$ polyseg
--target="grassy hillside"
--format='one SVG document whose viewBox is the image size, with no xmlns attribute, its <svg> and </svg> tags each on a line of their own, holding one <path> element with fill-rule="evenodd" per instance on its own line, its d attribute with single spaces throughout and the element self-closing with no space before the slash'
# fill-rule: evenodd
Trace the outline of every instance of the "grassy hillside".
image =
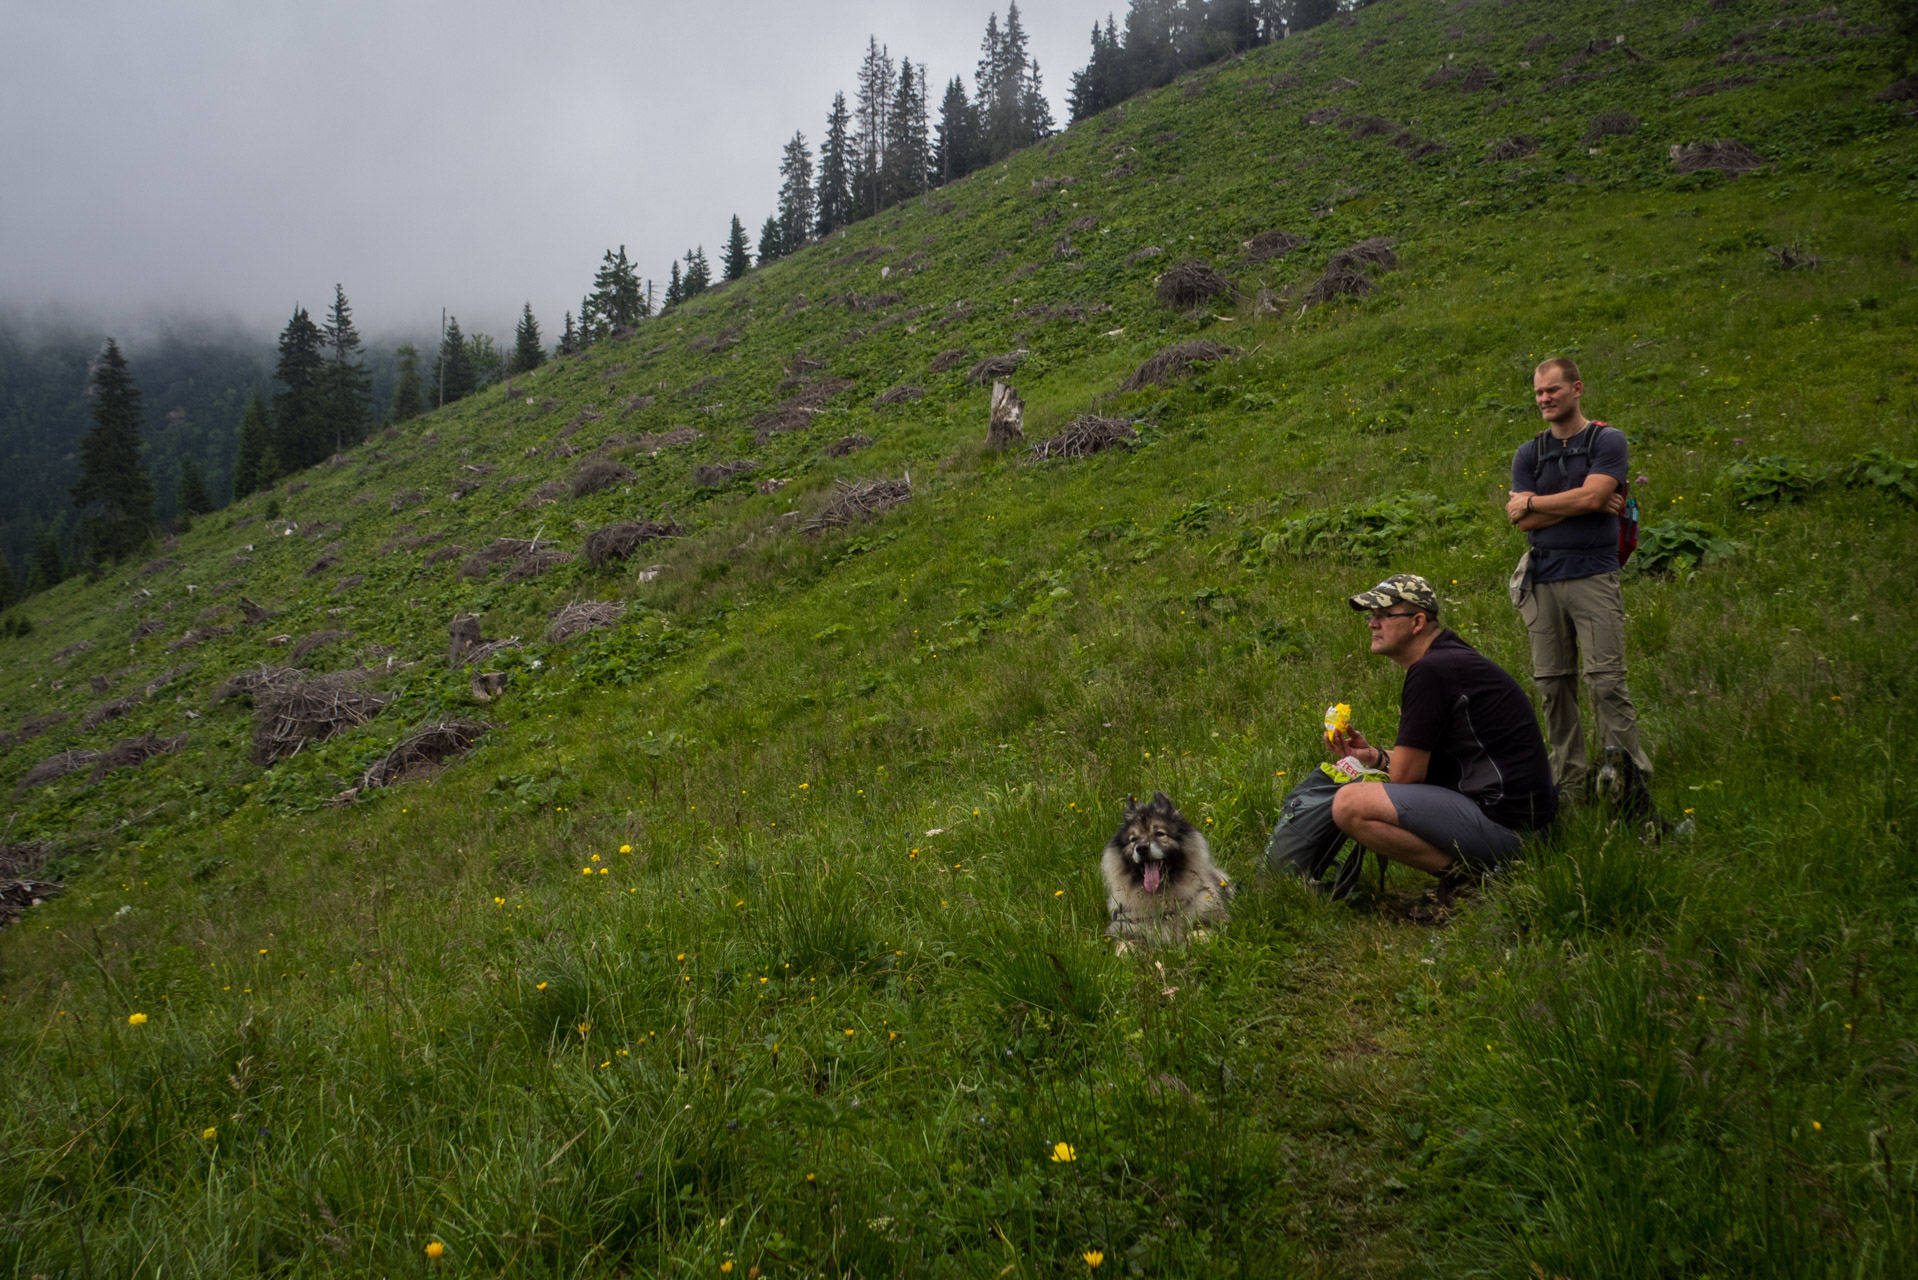
<svg viewBox="0 0 1918 1280">
<path fill-rule="evenodd" d="M 7 723 L 67 715 L 0 754 L 10 858 L 67 887 L 3 934 L 5 1266 L 23 1274 L 990 1275 L 1125 1275 L 1896 1276 L 1918 1266 L 1910 681 L 1914 373 L 1913 134 L 1864 11 L 1533 3 L 1443 7 L 1388 0 L 1341 24 L 1207 70 L 530 377 L 444 411 L 203 523 L 152 563 L 35 598 L 32 636 L 0 642 Z M 1650 850 L 1582 815 L 1443 932 L 1409 925 L 1410 873 L 1338 906 L 1258 874 L 1264 836 L 1289 781 L 1319 758 L 1318 711 L 1338 699 L 1389 740 L 1400 675 L 1370 655 L 1344 596 L 1402 568 L 1441 583 L 1448 625 L 1521 674 L 1525 640 L 1502 589 L 1520 544 L 1500 509 L 1511 449 L 1534 432 L 1529 369 L 1554 352 L 1580 359 L 1591 411 L 1629 433 L 1649 541 L 1627 590 L 1634 679 L 1664 805 L 1698 833 Z M 1185 950 L 1112 956 L 1095 861 L 1128 793 L 1174 795 L 1246 888 L 1224 933 Z M 254 760 L 256 715 L 227 680 L 266 664 L 356 676 L 378 714 L 266 767 Z M 1074 461 L 989 452 L 975 361 L 1014 352 L 1033 442 L 1091 411 L 1137 424 L 1137 445 Z M 413 729 L 451 716 L 489 724 L 473 752 L 389 786 L 352 789 Z M 451 619 L 477 612 L 505 693 L 482 704 L 444 654 Z M 1365 294 L 1304 305 L 1338 251 L 1381 235 L 1396 243 Z M 149 735 L 174 748 L 135 765 L 24 785 L 43 760 Z M 911 478 L 909 499 L 851 526 L 810 532 L 843 482 Z M 1159 306 L 1154 276 L 1189 258 L 1212 263 L 1241 289 L 1200 308 Z M 1237 352 L 1162 385 L 1119 389 L 1154 351 L 1199 337 Z M 1764 161 L 1742 176 L 1676 172 L 1672 147 L 1736 138 Z M 581 555 L 593 530 L 643 518 L 680 530 L 599 567 Z M 625 606 L 613 625 L 551 643 L 554 611 L 594 600 Z M 1279 229 L 1307 243 L 1256 264 L 1245 242 Z M 571 480 L 602 461 L 631 473 L 576 499 Z M 745 460 L 755 469 L 701 486 L 695 468 Z M 1632 131 L 1590 136 L 1594 117 L 1621 112 Z"/>
</svg>

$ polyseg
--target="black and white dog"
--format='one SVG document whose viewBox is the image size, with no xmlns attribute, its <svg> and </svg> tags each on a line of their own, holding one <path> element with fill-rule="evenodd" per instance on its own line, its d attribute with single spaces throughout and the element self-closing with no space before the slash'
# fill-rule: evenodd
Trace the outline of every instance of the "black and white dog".
<svg viewBox="0 0 1918 1280">
<path fill-rule="evenodd" d="M 1237 888 L 1213 861 L 1206 839 L 1163 792 L 1158 792 L 1144 805 L 1129 797 L 1124 822 L 1105 847 L 1102 857 L 1102 873 L 1107 890 L 1109 923 L 1105 935 L 1119 943 L 1122 951 L 1131 942 L 1149 943 L 1179 940 L 1192 928 L 1228 921 L 1227 903 Z"/>
</svg>

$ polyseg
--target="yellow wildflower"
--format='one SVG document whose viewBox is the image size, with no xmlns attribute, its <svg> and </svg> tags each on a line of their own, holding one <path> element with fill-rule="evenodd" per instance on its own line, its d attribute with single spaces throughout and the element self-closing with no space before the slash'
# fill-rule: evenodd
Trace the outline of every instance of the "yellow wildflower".
<svg viewBox="0 0 1918 1280">
<path fill-rule="evenodd" d="M 445 1247 L 440 1241 L 430 1241 L 425 1247 L 425 1254 L 429 1259 L 438 1260 L 445 1254 Z"/>
<path fill-rule="evenodd" d="M 1088 1250 L 1082 1254 L 1083 1259 L 1090 1269 L 1097 1269 L 1104 1262 L 1104 1254 L 1098 1250 Z"/>
<path fill-rule="evenodd" d="M 201 1134 L 202 1139 L 209 1142 L 214 1141 L 217 1137 L 217 1127 L 209 1126 Z"/>
<path fill-rule="evenodd" d="M 148 1020 L 148 1016 L 143 1012 L 137 1012 L 129 1015 L 127 1020 L 130 1025 L 136 1026 L 145 1024 Z"/>
<path fill-rule="evenodd" d="M 1051 1160 L 1056 1163 L 1063 1163 L 1076 1161 L 1076 1150 L 1068 1143 L 1062 1141 L 1054 1144 L 1051 1155 Z"/>
<path fill-rule="evenodd" d="M 632 851 L 632 847 L 628 844 L 622 844 L 619 849 L 619 854 L 630 854 Z"/>
</svg>

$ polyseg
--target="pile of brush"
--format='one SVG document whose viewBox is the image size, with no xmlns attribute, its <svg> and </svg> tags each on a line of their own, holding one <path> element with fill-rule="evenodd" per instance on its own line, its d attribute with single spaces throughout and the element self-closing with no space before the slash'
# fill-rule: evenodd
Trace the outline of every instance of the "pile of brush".
<svg viewBox="0 0 1918 1280">
<path fill-rule="evenodd" d="M 651 541 L 680 537 L 682 531 L 676 522 L 626 521 L 601 527 L 587 537 L 583 552 L 588 563 L 596 568 L 629 558 L 638 547 Z"/>
<path fill-rule="evenodd" d="M 1738 139 L 1720 139 L 1713 141 L 1689 144 L 1673 144 L 1668 153 L 1678 173 L 1685 174 L 1705 170 L 1715 170 L 1730 175 L 1753 171 L 1770 162 Z"/>
<path fill-rule="evenodd" d="M 1078 458 L 1090 456 L 1115 447 L 1129 448 L 1140 434 L 1130 421 L 1085 414 L 1071 421 L 1060 433 L 1034 444 L 1028 452 L 1029 458 L 1034 461 L 1052 458 Z"/>
<path fill-rule="evenodd" d="M 1197 307 L 1222 297 L 1236 297 L 1237 289 L 1230 279 L 1206 262 L 1196 259 L 1189 259 L 1162 273 L 1155 279 L 1155 295 L 1160 305 L 1183 309 Z"/>
<path fill-rule="evenodd" d="M 341 731 L 370 721 L 392 701 L 391 697 L 364 688 L 368 673 L 356 670 L 311 676 L 294 668 L 262 666 L 230 677 L 214 694 L 215 704 L 232 696 L 250 700 L 254 708 L 253 757 L 255 764 L 269 765 L 297 754 L 309 741 L 324 741 Z"/>
<path fill-rule="evenodd" d="M 1156 353 L 1140 365 L 1121 387 L 1121 391 L 1135 391 L 1151 385 L 1164 385 L 1189 373 L 1196 364 L 1235 357 L 1240 354 L 1237 349 L 1207 340 L 1192 340 L 1174 344 Z"/>
<path fill-rule="evenodd" d="M 1373 288 L 1370 271 L 1382 272 L 1396 269 L 1400 263 L 1392 248 L 1394 241 L 1387 237 L 1373 237 L 1338 252 L 1329 259 L 1323 273 L 1304 295 L 1302 308 L 1329 302 L 1341 296 L 1362 296 Z"/>
<path fill-rule="evenodd" d="M 556 610 L 552 616 L 546 638 L 549 643 L 559 644 L 585 632 L 614 625 L 623 614 L 625 607 L 624 603 L 592 601 L 568 604 Z"/>
<path fill-rule="evenodd" d="M 404 739 L 363 774 L 358 789 L 363 790 L 389 785 L 430 772 L 447 760 L 470 751 L 480 736 L 495 727 L 487 722 L 452 719 L 423 726 Z"/>
<path fill-rule="evenodd" d="M 870 519 L 883 510 L 906 501 L 912 494 L 911 480 L 908 474 L 904 479 L 896 481 L 888 478 L 873 479 L 857 483 L 838 481 L 833 499 L 804 527 L 807 532 L 816 533 L 827 529 L 846 527 L 857 521 Z"/>
</svg>

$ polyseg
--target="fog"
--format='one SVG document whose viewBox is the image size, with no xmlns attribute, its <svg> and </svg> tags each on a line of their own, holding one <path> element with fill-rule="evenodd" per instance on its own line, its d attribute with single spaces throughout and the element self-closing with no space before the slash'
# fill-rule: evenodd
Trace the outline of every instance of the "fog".
<svg viewBox="0 0 1918 1280">
<path fill-rule="evenodd" d="M 868 34 L 928 69 L 935 109 L 940 85 L 957 73 L 969 86 L 991 3 L 738 1 L 729 5 L 568 0 L 529 3 L 332 0 L 324 5 L 201 0 L 0 0 L 0 312 L 56 325 L 146 332 L 179 322 L 271 334 L 299 302 L 317 314 L 343 283 L 362 331 L 376 338 L 434 333 L 443 305 L 470 331 L 508 337 L 522 303 L 530 300 L 550 341 L 587 288 L 603 250 L 621 244 L 662 285 L 672 259 L 697 244 L 715 261 L 735 212 L 753 237 L 775 202 L 780 148 L 797 128 L 816 148 L 834 91 L 851 91 Z M 1111 0 L 1037 0 L 1020 9 L 1058 121 L 1065 122 L 1064 92 Z"/>
</svg>

